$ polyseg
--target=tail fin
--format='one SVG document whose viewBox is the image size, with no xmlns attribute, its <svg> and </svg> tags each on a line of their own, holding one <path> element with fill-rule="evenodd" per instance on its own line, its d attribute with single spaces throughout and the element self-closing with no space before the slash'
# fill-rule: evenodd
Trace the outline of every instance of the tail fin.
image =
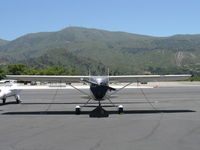
<svg viewBox="0 0 200 150">
<path fill-rule="evenodd" d="M 15 80 L 8 80 L 4 86 L 7 87 L 12 87 L 12 88 L 17 86 L 17 81 Z"/>
</svg>

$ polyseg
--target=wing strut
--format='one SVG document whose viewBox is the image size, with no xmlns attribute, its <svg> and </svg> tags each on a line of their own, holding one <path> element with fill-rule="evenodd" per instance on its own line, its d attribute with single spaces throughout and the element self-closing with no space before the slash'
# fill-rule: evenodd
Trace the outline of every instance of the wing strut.
<svg viewBox="0 0 200 150">
<path fill-rule="evenodd" d="M 71 84 L 67 84 L 78 91 L 83 94 L 87 95 L 89 98 L 90 99 L 92 99 L 92 97 L 87 93 L 79 89 Z"/>
<path fill-rule="evenodd" d="M 133 83 L 135 82 L 131 82 L 127 84 L 121 88 L 116 90 L 110 94 L 109 93 L 109 97 L 114 94 L 122 90 L 126 87 L 132 84 Z"/>
</svg>

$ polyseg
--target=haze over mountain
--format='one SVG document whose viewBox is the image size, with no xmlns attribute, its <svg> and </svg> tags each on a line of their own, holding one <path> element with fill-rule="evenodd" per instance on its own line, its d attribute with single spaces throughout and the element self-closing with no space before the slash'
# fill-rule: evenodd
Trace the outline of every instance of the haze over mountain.
<svg viewBox="0 0 200 150">
<path fill-rule="evenodd" d="M 141 74 L 145 73 L 149 74 L 160 73 L 191 73 L 199 74 L 200 70 L 200 34 L 192 35 L 176 35 L 168 37 L 156 37 L 134 34 L 123 32 L 114 32 L 102 30 L 76 27 L 70 27 L 56 32 L 44 32 L 25 35 L 12 41 L 6 41 L 0 40 L 0 63 L 5 64 L 16 62 L 24 62 L 31 66 L 42 67 L 54 65 L 59 65 L 71 68 L 75 68 L 80 71 L 81 74 L 86 74 L 89 69 L 96 73 L 101 72 L 105 72 L 109 67 L 113 74 Z"/>
</svg>

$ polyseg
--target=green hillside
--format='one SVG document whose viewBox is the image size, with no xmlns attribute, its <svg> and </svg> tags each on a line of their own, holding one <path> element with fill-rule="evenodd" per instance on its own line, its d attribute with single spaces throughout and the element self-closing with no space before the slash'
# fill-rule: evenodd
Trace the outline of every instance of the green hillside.
<svg viewBox="0 0 200 150">
<path fill-rule="evenodd" d="M 72 51 L 79 51 L 82 49 L 92 49 L 95 51 L 96 48 L 105 48 L 110 49 L 114 48 L 119 45 L 123 46 L 124 47 L 130 46 L 131 47 L 140 48 L 143 44 L 147 45 L 145 47 L 149 46 L 148 43 L 144 42 L 145 39 L 151 39 L 151 37 L 144 36 L 119 32 L 111 32 L 102 30 L 90 29 L 84 28 L 70 27 L 57 32 L 48 32 L 29 34 L 21 37 L 8 43 L 7 45 L 1 46 L 0 47 L 0 52 L 3 52 L 8 54 L 15 55 L 15 57 L 19 57 L 21 59 L 22 57 L 39 56 L 44 52 L 50 49 L 57 48 L 67 48 Z"/>
<path fill-rule="evenodd" d="M 74 70 L 78 73 L 76 74 L 88 75 L 89 71 L 91 71 L 90 73 L 93 75 L 98 75 L 105 74 L 107 69 L 105 65 L 100 62 L 93 60 L 89 58 L 85 58 L 80 56 L 77 56 L 70 52 L 69 52 L 65 49 L 61 48 L 57 48 L 57 49 L 48 50 L 45 54 L 36 58 L 32 58 L 21 62 L 27 64 L 27 66 L 31 67 L 42 68 L 40 69 L 46 68 L 53 65 L 60 66 L 66 68 L 71 72 Z"/>
<path fill-rule="evenodd" d="M 0 40 L 0 46 L 2 46 L 8 43 L 9 41 L 1 39 Z"/>
<path fill-rule="evenodd" d="M 200 74 L 200 35 L 176 35 L 168 37 L 154 37 L 123 32 L 114 32 L 102 30 L 74 27 L 70 27 L 56 32 L 49 32 L 35 33 L 26 35 L 2 45 L 0 45 L 0 56 L 2 59 L 0 62 L 4 64 L 11 62 L 25 62 L 31 66 L 42 67 L 54 65 L 62 65 L 71 68 L 75 68 L 81 72 L 79 73 L 84 73 L 88 72 L 88 68 L 92 68 L 91 70 L 96 73 L 105 71 L 105 68 L 110 68 L 113 74 L 155 74 L 159 73 L 163 74 L 174 73 L 189 73 Z"/>
</svg>

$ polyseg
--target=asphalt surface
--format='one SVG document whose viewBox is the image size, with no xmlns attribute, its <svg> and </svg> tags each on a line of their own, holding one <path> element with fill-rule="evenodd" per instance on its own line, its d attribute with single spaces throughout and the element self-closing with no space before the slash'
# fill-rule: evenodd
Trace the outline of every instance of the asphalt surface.
<svg viewBox="0 0 200 150">
<path fill-rule="evenodd" d="M 82 95 L 73 90 L 27 90 L 21 92 L 21 98 L 23 102 L 20 104 L 16 104 L 14 98 L 9 98 L 6 105 L 0 105 L 0 149 L 5 150 L 79 150 L 134 150 L 180 150 L 199 150 L 200 144 L 200 86 L 191 86 L 189 87 L 165 87 L 153 89 L 143 89 L 143 92 L 139 89 L 126 89 L 117 94 L 118 97 L 113 98 L 113 102 L 124 105 L 124 114 L 117 114 L 117 108 L 106 107 L 110 114 L 108 118 L 89 118 L 89 112 L 93 107 L 82 108 L 83 114 L 79 115 L 74 114 L 75 105 L 82 104 L 88 100 L 82 99 Z M 96 104 L 90 104 L 91 107 Z"/>
</svg>

